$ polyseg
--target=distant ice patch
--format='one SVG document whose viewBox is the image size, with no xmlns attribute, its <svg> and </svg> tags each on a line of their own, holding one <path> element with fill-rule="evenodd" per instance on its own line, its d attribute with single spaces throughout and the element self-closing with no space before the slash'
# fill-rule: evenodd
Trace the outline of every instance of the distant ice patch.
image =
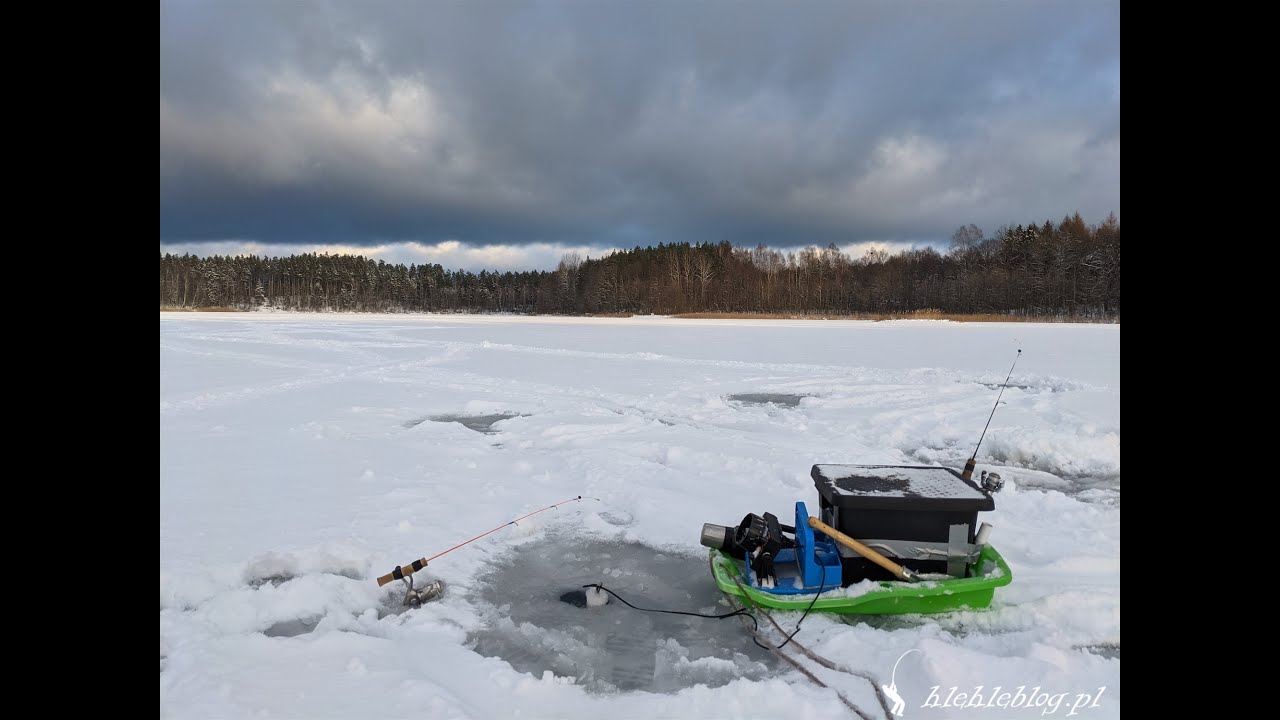
<svg viewBox="0 0 1280 720">
<path fill-rule="evenodd" d="M 811 396 L 806 394 L 764 393 L 742 393 L 726 395 L 726 400 L 743 404 L 756 406 L 765 405 L 773 405 L 785 407 L 798 407 L 802 399 Z"/>
<path fill-rule="evenodd" d="M 404 428 L 413 428 L 427 421 L 445 423 L 456 422 L 471 430 L 485 434 L 496 434 L 500 432 L 492 427 L 499 422 L 517 417 L 526 417 L 527 415 L 516 413 L 493 413 L 472 415 L 462 414 L 442 414 L 413 419 L 402 424 Z"/>
</svg>

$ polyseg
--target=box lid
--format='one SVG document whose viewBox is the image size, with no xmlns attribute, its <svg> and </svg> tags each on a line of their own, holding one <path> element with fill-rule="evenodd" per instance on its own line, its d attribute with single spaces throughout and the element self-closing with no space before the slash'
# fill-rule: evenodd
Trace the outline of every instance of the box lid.
<svg viewBox="0 0 1280 720">
<path fill-rule="evenodd" d="M 950 468 L 927 466 L 821 464 L 813 466 L 811 475 L 820 494 L 828 503 L 840 508 L 939 511 L 989 511 L 995 508 L 991 496 Z"/>
</svg>

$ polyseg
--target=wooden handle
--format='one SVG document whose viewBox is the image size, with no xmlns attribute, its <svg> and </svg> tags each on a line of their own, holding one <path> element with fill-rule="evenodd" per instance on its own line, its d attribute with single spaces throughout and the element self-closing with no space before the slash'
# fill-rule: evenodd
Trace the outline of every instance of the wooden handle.
<svg viewBox="0 0 1280 720">
<path fill-rule="evenodd" d="M 428 566 L 428 561 L 424 558 L 415 561 L 406 566 L 397 566 L 392 572 L 377 578 L 377 584 L 381 587 L 393 581 L 410 575 Z"/>
<path fill-rule="evenodd" d="M 878 552 L 814 517 L 809 517 L 808 522 L 810 527 L 820 531 L 862 556 L 870 560 L 891 573 L 899 579 L 913 583 L 919 579 L 915 574 L 890 560 Z"/>
</svg>

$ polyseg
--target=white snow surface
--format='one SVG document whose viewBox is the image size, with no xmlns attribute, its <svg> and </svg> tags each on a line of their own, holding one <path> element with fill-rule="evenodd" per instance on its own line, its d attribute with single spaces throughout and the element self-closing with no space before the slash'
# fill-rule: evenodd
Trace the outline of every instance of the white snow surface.
<svg viewBox="0 0 1280 720">
<path fill-rule="evenodd" d="M 1120 717 L 1120 329 L 1114 325 L 994 323 L 703 320 L 436 315 L 160 314 L 160 713 L 162 718 L 809 718 L 850 716 L 837 697 L 784 665 L 765 678 L 693 685 L 673 693 L 589 693 L 571 677 L 520 673 L 502 658 L 482 656 L 468 647 L 467 634 L 501 619 L 474 596 L 478 578 L 490 564 L 551 533 L 571 536 L 583 549 L 604 540 L 643 543 L 670 553 L 706 557 L 697 539 L 703 521 L 731 525 L 750 511 L 788 516 L 796 500 L 817 501 L 809 470 L 814 463 L 964 465 L 1018 348 L 1024 351 L 980 452 L 978 469 L 997 469 L 1007 482 L 993 512 L 980 514 L 1015 576 L 986 611 L 870 618 L 809 615 L 796 639 L 829 659 L 889 684 L 892 670 L 909 718 L 1065 717 L 1079 693 L 1104 694 L 1073 718 Z M 536 515 L 435 560 L 425 572 L 446 582 L 445 598 L 399 613 L 397 583 L 380 589 L 373 578 L 527 513 L 577 495 L 593 497 Z M 949 689 L 1064 694 L 1061 704 L 1015 710 L 922 707 L 935 685 L 944 699 Z M 876 719 L 884 716 L 867 680 L 813 666 L 814 673 Z M 735 658 L 684 658 L 677 641 L 655 638 L 661 656 L 698 676 L 737 672 Z M 807 394 L 795 409 L 727 402 L 725 395 L 751 392 Z M 488 435 L 431 416 L 505 415 Z M 620 577 L 608 586 L 640 604 L 646 594 Z M 707 632 L 742 634 L 736 620 L 707 621 Z M 790 630 L 801 614 L 780 611 L 778 621 Z M 619 602 L 590 612 L 629 612 Z"/>
</svg>

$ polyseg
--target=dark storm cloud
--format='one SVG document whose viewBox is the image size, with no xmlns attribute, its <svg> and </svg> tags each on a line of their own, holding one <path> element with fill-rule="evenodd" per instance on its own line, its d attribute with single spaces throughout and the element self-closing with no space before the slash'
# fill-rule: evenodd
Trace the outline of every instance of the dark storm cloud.
<svg viewBox="0 0 1280 720">
<path fill-rule="evenodd" d="M 991 231 L 1004 222 L 1055 219 L 1078 210 L 1092 223 L 1119 209 L 1119 4 L 1094 2 L 807 2 L 161 3 L 160 109 L 161 243 L 234 239 L 361 244 L 399 241 L 521 244 L 539 242 L 621 247 L 659 241 L 718 241 L 779 246 L 889 240 L 940 240 L 962 223 L 975 222 Z"/>
</svg>

